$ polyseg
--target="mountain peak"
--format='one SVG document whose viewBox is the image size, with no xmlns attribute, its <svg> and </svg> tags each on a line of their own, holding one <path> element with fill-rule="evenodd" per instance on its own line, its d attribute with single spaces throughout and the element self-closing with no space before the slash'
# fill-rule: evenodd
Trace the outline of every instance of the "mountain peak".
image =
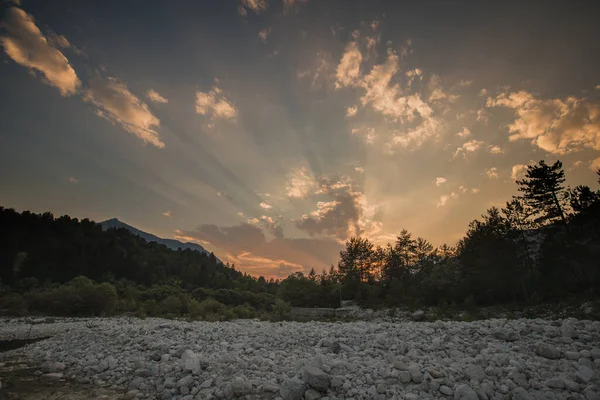
<svg viewBox="0 0 600 400">
<path fill-rule="evenodd" d="M 203 252 L 204 253 L 211 254 L 199 244 L 188 242 L 185 243 L 175 239 L 161 238 L 155 235 L 143 231 L 122 221 L 117 218 L 112 218 L 107 220 L 106 220 L 99 223 L 104 231 L 112 228 L 117 229 L 123 228 L 149 242 L 156 242 L 165 246 L 173 250 L 186 250 L 186 249 Z"/>
</svg>

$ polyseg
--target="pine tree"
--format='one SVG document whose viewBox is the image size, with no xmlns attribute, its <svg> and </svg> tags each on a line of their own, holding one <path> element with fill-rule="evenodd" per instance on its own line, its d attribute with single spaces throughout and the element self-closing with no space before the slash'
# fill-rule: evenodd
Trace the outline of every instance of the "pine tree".
<svg viewBox="0 0 600 400">
<path fill-rule="evenodd" d="M 552 223 L 560 219 L 566 226 L 567 222 L 563 208 L 561 203 L 564 199 L 564 187 L 565 177 L 562 162 L 558 161 L 551 165 L 547 165 L 544 160 L 540 160 L 539 165 L 531 165 L 527 167 L 526 177 L 524 179 L 515 181 L 519 186 L 518 190 L 523 193 L 522 199 L 532 210 L 535 216 L 535 221 L 541 224 L 548 223 Z"/>
</svg>

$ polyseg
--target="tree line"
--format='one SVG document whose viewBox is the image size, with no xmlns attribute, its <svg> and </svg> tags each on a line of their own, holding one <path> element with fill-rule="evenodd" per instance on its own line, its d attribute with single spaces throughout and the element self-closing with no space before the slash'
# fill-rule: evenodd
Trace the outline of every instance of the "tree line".
<svg viewBox="0 0 600 400">
<path fill-rule="evenodd" d="M 385 246 L 376 246 L 366 238 L 357 237 L 349 239 L 341 253 L 337 268 L 317 274 L 313 271 L 306 276 L 298 272 L 280 283 L 280 296 L 295 305 L 308 306 L 335 306 L 342 300 L 353 300 L 370 307 L 411 305 L 412 306 L 460 304 L 473 305 L 490 305 L 512 303 L 535 303 L 564 300 L 574 296 L 596 298 L 600 287 L 600 192 L 587 186 L 565 187 L 565 174 L 561 161 L 549 165 L 543 160 L 537 164 L 528 166 L 524 178 L 516 181 L 519 193 L 501 208 L 492 207 L 483 215 L 469 224 L 466 234 L 455 246 L 443 245 L 435 249 L 431 243 L 404 230 L 398 235 L 396 241 Z"/>
<path fill-rule="evenodd" d="M 116 313 L 156 316 L 194 316 L 215 319 L 264 315 L 280 319 L 292 305 L 306 307 L 339 307 L 341 300 L 353 300 L 370 308 L 407 306 L 486 305 L 552 302 L 576 297 L 597 298 L 600 287 L 600 192 L 587 186 L 566 187 L 564 170 L 560 161 L 550 165 L 542 161 L 528 167 L 524 178 L 516 181 L 520 193 L 500 208 L 492 207 L 480 218 L 471 222 L 465 235 L 455 246 L 443 245 L 436 248 L 426 240 L 403 230 L 393 243 L 378 247 L 366 238 L 356 237 L 347 241 L 337 266 L 321 272 L 295 273 L 281 281 L 250 276 L 218 261 L 214 255 L 190 250 L 173 250 L 154 242 L 149 243 L 125 229 L 111 229 L 104 231 L 100 225 L 88 219 L 80 220 L 66 216 L 56 218 L 50 213 L 37 214 L 0 208 L 0 308 L 16 314 L 35 312 L 62 315 L 98 315 Z"/>
</svg>

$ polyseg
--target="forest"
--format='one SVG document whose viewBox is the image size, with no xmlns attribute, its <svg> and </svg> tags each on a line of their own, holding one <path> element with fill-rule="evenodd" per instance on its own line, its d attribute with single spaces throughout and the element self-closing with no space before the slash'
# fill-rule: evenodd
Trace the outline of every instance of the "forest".
<svg viewBox="0 0 600 400">
<path fill-rule="evenodd" d="M 141 316 L 184 316 L 211 320 L 263 316 L 274 319 L 284 318 L 290 306 L 315 307 L 338 307 L 341 300 L 354 300 L 366 308 L 464 305 L 535 304 L 573 299 L 597 299 L 600 286 L 600 191 L 587 186 L 567 187 L 564 169 L 560 160 L 551 165 L 543 161 L 528 167 L 523 179 L 516 181 L 519 193 L 500 208 L 491 207 L 484 215 L 469 224 L 465 237 L 453 246 L 445 245 L 435 248 L 425 239 L 413 236 L 405 230 L 399 233 L 395 242 L 376 247 L 369 239 L 358 237 L 348 240 L 337 264 L 319 273 L 312 269 L 309 274 L 295 273 L 281 281 L 250 276 L 218 261 L 214 255 L 191 250 L 175 251 L 154 242 L 148 243 L 125 229 L 102 230 L 100 225 L 88 219 L 80 220 L 66 216 L 56 218 L 50 213 L 37 214 L 0 208 L 0 310 L 6 314 L 94 315 L 129 314 Z"/>
</svg>

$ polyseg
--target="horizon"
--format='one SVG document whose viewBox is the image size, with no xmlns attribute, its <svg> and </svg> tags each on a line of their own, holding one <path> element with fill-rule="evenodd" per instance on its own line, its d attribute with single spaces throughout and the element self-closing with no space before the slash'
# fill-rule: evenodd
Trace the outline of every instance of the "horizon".
<svg viewBox="0 0 600 400">
<path fill-rule="evenodd" d="M 157 1 L 148 2 L 143 14 L 134 3 L 105 8 L 105 2 L 17 0 L 1 2 L 0 125 L 0 206 L 102 221 L 114 218 L 159 237 L 197 243 L 243 272 L 277 278 L 336 265 L 343 243 L 352 236 L 363 236 L 378 244 L 392 243 L 403 228 L 437 246 L 457 243 L 471 222 L 492 206 L 501 207 L 517 193 L 516 179 L 522 178 L 528 163 L 562 160 L 568 185 L 597 187 L 595 170 L 600 167 L 600 38 L 600 7 L 586 2 L 526 2 L 517 9 L 503 3 L 343 1 L 289 0 L 246 0 L 185 2 L 178 9 Z"/>
</svg>

